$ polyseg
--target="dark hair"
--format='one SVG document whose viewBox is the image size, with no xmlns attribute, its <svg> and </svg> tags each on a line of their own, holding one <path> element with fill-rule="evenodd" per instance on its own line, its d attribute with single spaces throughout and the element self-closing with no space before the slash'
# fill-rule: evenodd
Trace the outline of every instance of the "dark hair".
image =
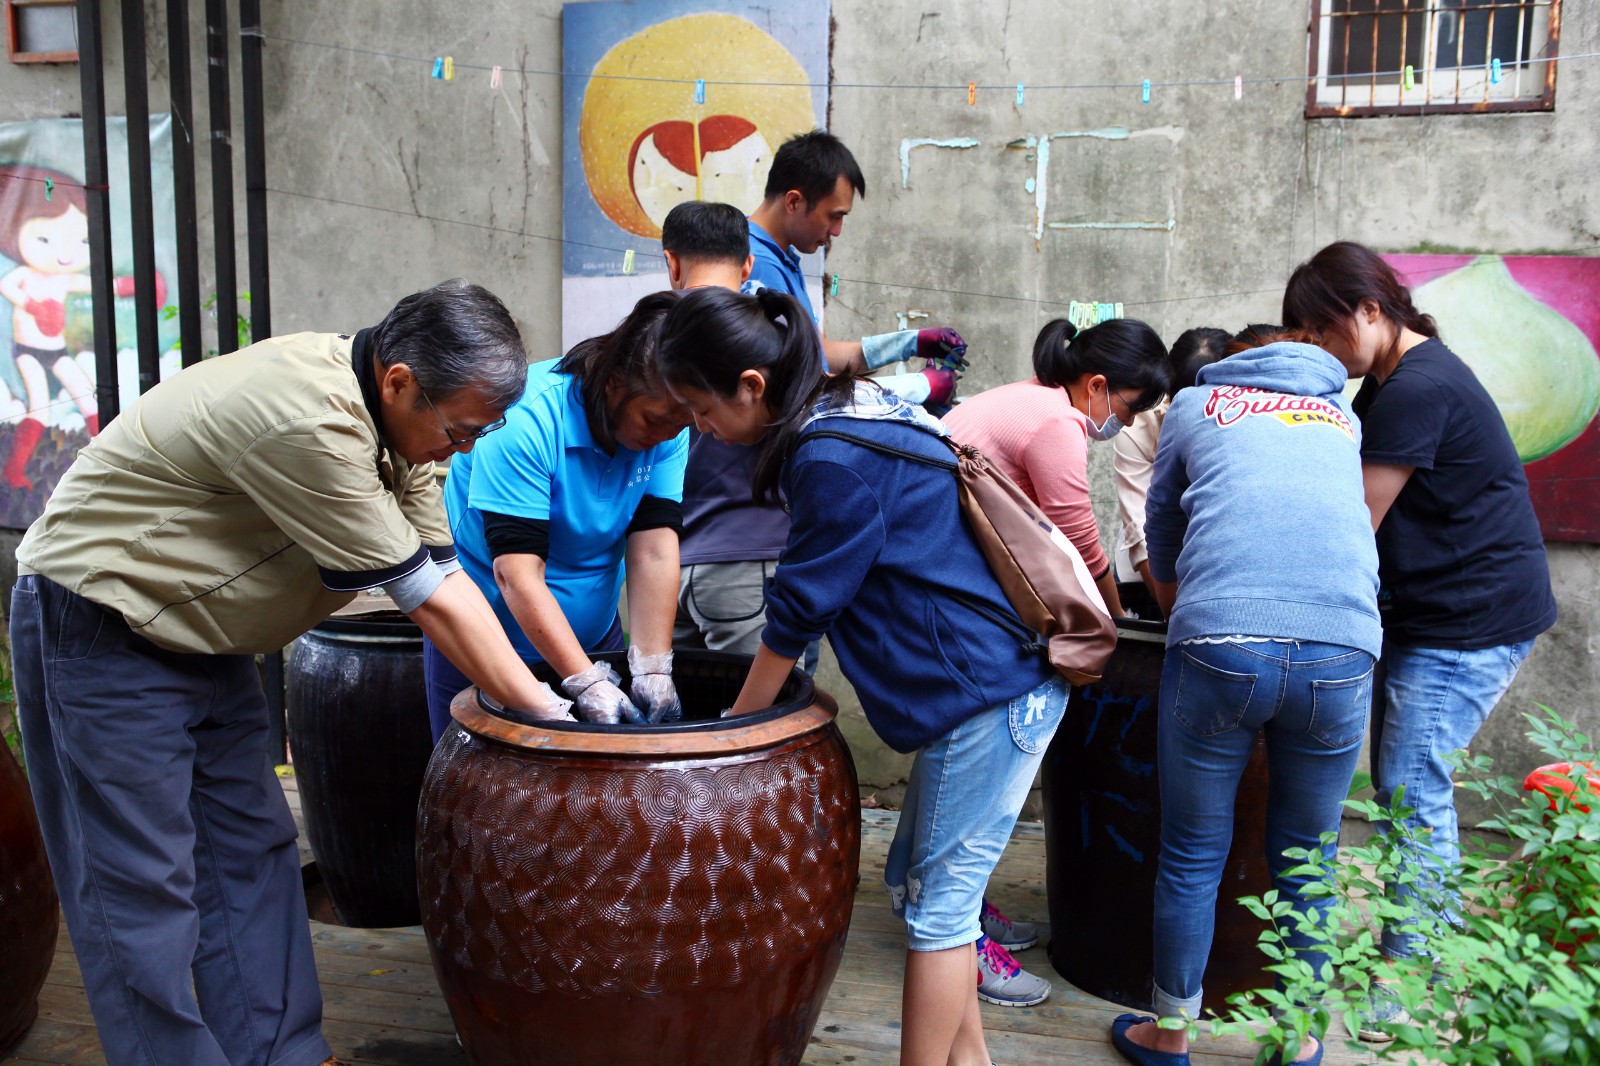
<svg viewBox="0 0 1600 1066">
<path fill-rule="evenodd" d="M 750 255 L 748 220 L 741 210 L 731 204 L 702 201 L 688 201 L 672 207 L 662 224 L 661 242 L 664 249 L 683 259 L 713 262 L 730 262 L 741 266 Z"/>
<path fill-rule="evenodd" d="M 687 291 L 668 315 L 661 337 L 658 357 L 661 372 L 669 383 L 728 397 L 735 395 L 742 372 L 760 370 L 766 381 L 764 401 L 774 419 L 762 440 L 753 486 L 754 499 L 776 501 L 779 476 L 813 407 L 824 398 L 839 402 L 852 395 L 857 377 L 848 373 L 828 377 L 822 371 L 821 337 L 808 312 L 790 295 L 770 288 L 749 297 L 718 286 Z"/>
<path fill-rule="evenodd" d="M 767 178 L 764 194 L 765 200 L 780 197 L 791 190 L 797 190 L 803 195 L 809 208 L 834 192 L 840 177 L 847 179 L 861 198 L 866 196 L 866 183 L 858 164 L 849 149 L 834 135 L 818 129 L 791 137 L 775 153 Z"/>
<path fill-rule="evenodd" d="M 637 397 L 663 393 L 663 383 L 657 368 L 657 355 L 663 324 L 678 300 L 678 293 L 668 290 L 646 295 L 638 301 L 628 315 L 609 333 L 580 341 L 569 350 L 555 368 L 556 372 L 567 374 L 576 378 L 591 433 L 598 445 L 608 453 L 616 452 L 617 444 L 613 415 Z M 625 391 L 621 402 L 614 408 L 608 403 L 607 388 L 614 381 L 619 382 Z"/>
<path fill-rule="evenodd" d="M 1285 342 L 1316 344 L 1316 339 L 1305 330 L 1288 328 L 1280 325 L 1256 323 L 1248 325 L 1230 340 L 1226 350 L 1229 356 L 1271 344 Z"/>
<path fill-rule="evenodd" d="M 1286 287 L 1282 308 L 1283 324 L 1292 329 L 1304 329 L 1320 343 L 1330 334 L 1355 345 L 1353 319 L 1363 299 L 1372 299 L 1389 322 L 1429 338 L 1439 336 L 1433 317 L 1420 312 L 1413 304 L 1409 290 L 1399 279 L 1392 267 L 1373 251 L 1355 242 L 1339 241 L 1328 245 L 1294 270 Z M 1395 344 L 1399 344 L 1398 329 Z"/>
<path fill-rule="evenodd" d="M 1086 373 L 1104 375 L 1112 389 L 1137 388 L 1140 393 L 1139 400 L 1129 407 L 1136 412 L 1153 407 L 1166 395 L 1168 388 L 1167 350 L 1157 334 L 1144 322 L 1132 319 L 1110 319 L 1080 332 L 1069 320 L 1057 319 L 1047 324 L 1036 338 L 1033 354 L 1033 368 L 1040 382 L 1048 386 L 1062 387 Z"/>
<path fill-rule="evenodd" d="M 24 224 L 35 219 L 59 217 L 74 208 L 87 216 L 87 204 L 84 190 L 63 172 L 27 165 L 0 166 L 0 255 L 22 264 L 19 245 L 20 231 Z M 54 183 L 53 189 L 45 184 L 47 180 Z"/>
<path fill-rule="evenodd" d="M 492 406 L 502 411 L 520 398 L 526 383 L 527 357 L 517 326 L 503 303 L 487 289 L 457 278 L 403 298 L 373 330 L 372 345 L 381 366 L 407 365 L 423 392 L 437 402 L 468 388 L 482 392 Z"/>
<path fill-rule="evenodd" d="M 1168 354 L 1168 366 L 1170 395 L 1174 396 L 1183 389 L 1197 385 L 1197 374 L 1203 367 L 1219 361 L 1228 354 L 1228 346 L 1232 339 L 1226 330 L 1209 327 L 1197 327 L 1185 331 L 1174 342 Z"/>
</svg>

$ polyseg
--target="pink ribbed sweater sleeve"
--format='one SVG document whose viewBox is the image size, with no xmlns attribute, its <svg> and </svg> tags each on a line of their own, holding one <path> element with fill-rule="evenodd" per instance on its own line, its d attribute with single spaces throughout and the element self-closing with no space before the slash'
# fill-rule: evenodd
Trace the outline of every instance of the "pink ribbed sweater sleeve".
<svg viewBox="0 0 1600 1066">
<path fill-rule="evenodd" d="M 1063 392 L 1032 381 L 1003 386 L 957 406 L 946 419 L 956 441 L 973 445 L 988 456 L 1031 497 L 1079 551 L 1092 576 L 1103 576 L 1109 565 L 1100 540 L 1090 500 L 1087 476 L 1087 439 L 1083 416 L 1070 405 Z"/>
</svg>

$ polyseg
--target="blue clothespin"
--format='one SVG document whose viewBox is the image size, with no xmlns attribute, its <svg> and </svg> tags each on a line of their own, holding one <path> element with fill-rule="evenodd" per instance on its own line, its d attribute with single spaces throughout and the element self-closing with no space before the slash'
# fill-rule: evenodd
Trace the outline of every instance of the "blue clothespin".
<svg viewBox="0 0 1600 1066">
<path fill-rule="evenodd" d="M 435 79 L 443 80 L 444 76 L 444 60 L 441 55 L 440 57 L 436 57 L 432 69 L 431 76 Z"/>
<path fill-rule="evenodd" d="M 831 275 L 828 295 L 831 297 L 837 297 L 839 292 L 840 282 L 839 274 L 835 273 Z"/>
<path fill-rule="evenodd" d="M 695 79 L 694 98 L 696 104 L 705 104 L 706 100 L 706 84 L 704 79 Z"/>
<path fill-rule="evenodd" d="M 1144 79 L 1142 85 L 1142 104 L 1149 104 L 1151 97 L 1151 81 L 1148 79 Z"/>
<path fill-rule="evenodd" d="M 56 182 L 49 178 L 44 178 L 45 198 L 47 202 L 51 201 Z"/>
<path fill-rule="evenodd" d="M 1016 88 L 1016 106 L 1020 108 L 1024 105 L 1025 95 L 1024 84 L 1019 82 Z"/>
<path fill-rule="evenodd" d="M 1497 57 L 1491 59 L 1491 84 L 1498 84 L 1502 79 L 1502 71 L 1501 60 Z"/>
</svg>

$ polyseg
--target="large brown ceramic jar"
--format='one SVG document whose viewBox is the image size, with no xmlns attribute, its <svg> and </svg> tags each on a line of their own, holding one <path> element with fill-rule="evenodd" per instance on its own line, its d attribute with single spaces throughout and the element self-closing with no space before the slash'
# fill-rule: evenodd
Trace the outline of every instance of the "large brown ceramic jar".
<svg viewBox="0 0 1600 1066">
<path fill-rule="evenodd" d="M 417 870 L 424 925 L 438 979 L 469 1058 L 476 1065 L 672 1063 L 676 1066 L 776 1066 L 799 1063 L 843 953 L 859 865 L 859 813 L 854 765 L 833 720 L 837 708 L 796 671 L 773 708 L 731 720 L 716 717 L 737 695 L 749 657 L 679 650 L 674 670 L 686 720 L 660 728 L 540 724 L 496 707 L 469 688 L 451 708 L 458 726 L 441 739 L 428 769 L 418 815 Z"/>
<path fill-rule="evenodd" d="M 4 741 L 0 739 L 0 1057 L 28 1030 L 37 1015 L 37 998 L 52 964 L 58 928 L 58 905 L 29 788 L 21 770 L 12 757 Z"/>
<path fill-rule="evenodd" d="M 1160 852 L 1160 783 L 1157 771 L 1157 721 L 1166 624 L 1119 620 L 1117 646 L 1099 682 L 1072 691 L 1068 712 L 1044 758 L 1043 774 L 1051 964 L 1063 977 L 1089 994 L 1144 1011 L 1152 1008 L 1154 890 Z M 1264 894 L 1272 885 L 1265 858 L 1265 818 L 1269 791 L 1265 739 L 1259 735 L 1237 790 L 1232 841 L 1215 907 L 1215 937 L 1203 981 L 1208 1005 L 1221 1003 L 1234 992 L 1271 987 L 1274 977 L 1262 970 L 1270 961 L 1256 946 L 1261 925 L 1236 902 L 1240 896 Z"/>
</svg>

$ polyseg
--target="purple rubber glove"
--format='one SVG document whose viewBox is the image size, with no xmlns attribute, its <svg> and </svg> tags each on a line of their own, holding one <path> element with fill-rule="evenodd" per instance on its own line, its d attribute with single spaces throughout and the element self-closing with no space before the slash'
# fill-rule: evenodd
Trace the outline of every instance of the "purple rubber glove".
<svg viewBox="0 0 1600 1066">
<path fill-rule="evenodd" d="M 619 687 L 620 677 L 608 663 L 598 662 L 587 669 L 563 680 L 562 687 L 575 700 L 578 717 L 585 721 L 602 724 L 619 724 L 624 717 L 632 724 L 644 724 L 645 718 Z"/>
<path fill-rule="evenodd" d="M 653 724 L 680 720 L 682 716 L 682 706 L 671 676 L 673 655 L 670 651 L 655 655 L 648 655 L 631 645 L 626 656 L 631 677 L 630 691 L 636 705 L 645 708 L 646 722 Z"/>
<path fill-rule="evenodd" d="M 957 385 L 958 376 L 955 371 L 935 368 L 932 364 L 921 371 L 910 373 L 878 376 L 871 379 L 883 388 L 909 402 L 925 405 L 936 415 L 944 413 L 952 404 Z"/>
<path fill-rule="evenodd" d="M 961 335 L 951 327 L 922 329 L 917 331 L 916 354 L 941 370 L 950 371 L 966 370 L 968 364 L 965 355 L 968 346 Z"/>
</svg>

